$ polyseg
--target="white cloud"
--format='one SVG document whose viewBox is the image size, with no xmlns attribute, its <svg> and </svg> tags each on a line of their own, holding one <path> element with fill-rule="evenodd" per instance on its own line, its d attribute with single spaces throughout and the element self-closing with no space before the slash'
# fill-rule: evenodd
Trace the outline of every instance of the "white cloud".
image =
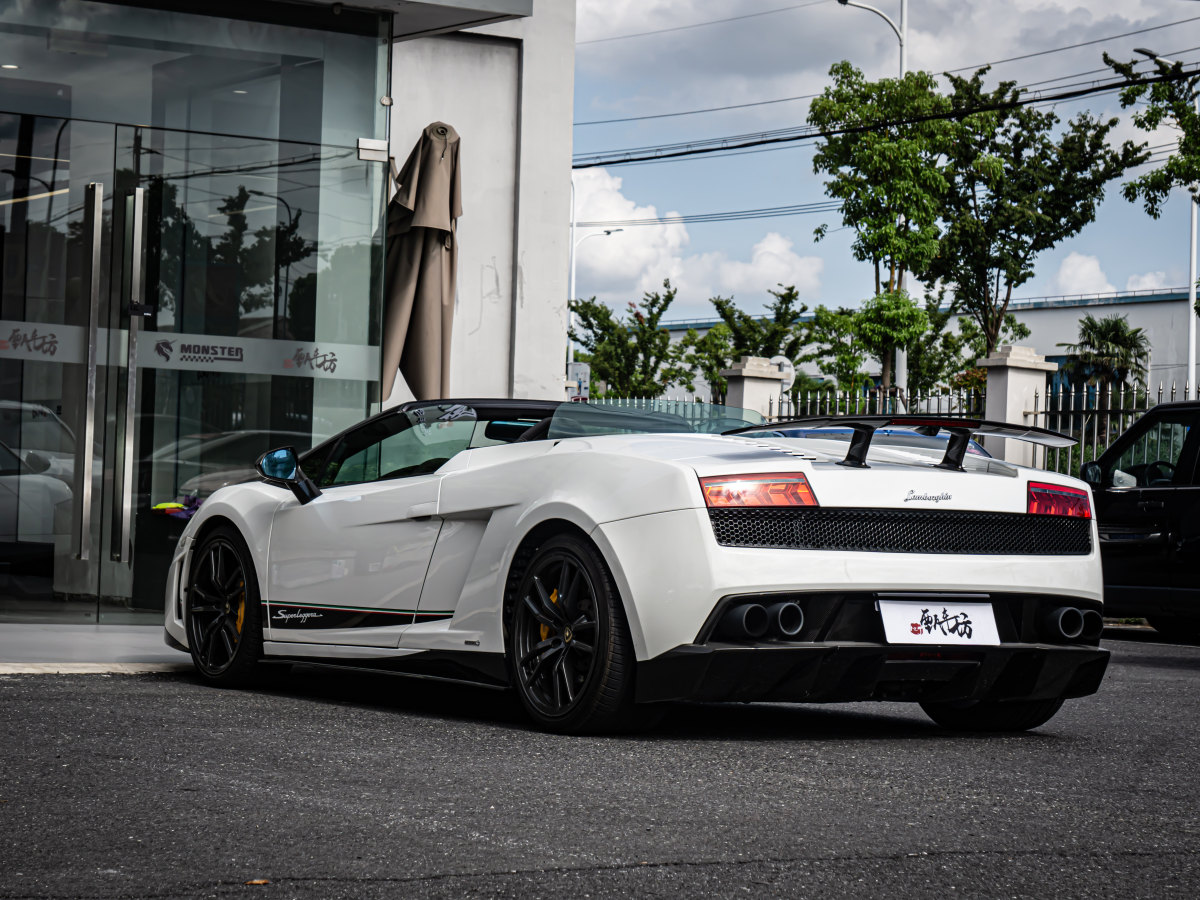
<svg viewBox="0 0 1200 900">
<path fill-rule="evenodd" d="M 707 299 L 715 295 L 734 295 L 743 309 L 757 312 L 770 298 L 767 292 L 778 284 L 795 285 L 802 298 L 813 299 L 819 296 L 824 263 L 820 257 L 797 255 L 792 239 L 771 231 L 749 249 L 748 259 L 735 258 L 725 251 L 686 255 L 689 237 L 685 224 L 630 226 L 609 235 L 583 239 L 586 234 L 603 235 L 601 227 L 590 227 L 577 232 L 577 297 L 595 296 L 621 313 L 629 301 L 639 299 L 644 292 L 659 290 L 666 278 L 678 289 L 677 299 L 667 314 L 669 319 L 707 317 L 713 313 Z M 577 220 L 583 222 L 659 217 L 654 205 L 639 205 L 622 193 L 622 179 L 598 167 L 576 173 Z"/>
<path fill-rule="evenodd" d="M 1054 289 L 1056 293 L 1065 295 L 1097 293 L 1110 293 L 1116 290 L 1104 274 L 1097 257 L 1085 255 L 1077 252 L 1072 252 L 1061 263 L 1054 281 Z"/>
<path fill-rule="evenodd" d="M 1168 287 L 1168 279 L 1164 270 L 1132 275 L 1127 279 L 1126 290 L 1133 291 L 1156 290 Z"/>
</svg>

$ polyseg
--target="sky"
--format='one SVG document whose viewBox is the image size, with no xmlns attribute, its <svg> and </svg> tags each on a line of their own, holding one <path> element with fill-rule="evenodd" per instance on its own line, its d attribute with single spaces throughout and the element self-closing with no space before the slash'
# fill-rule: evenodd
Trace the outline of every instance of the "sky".
<svg viewBox="0 0 1200 900">
<path fill-rule="evenodd" d="M 885 20 L 868 11 L 840 5 L 834 0 L 577 0 L 574 152 L 577 156 L 800 126 L 806 122 L 808 100 L 762 103 L 820 93 L 829 83 L 829 66 L 845 58 L 874 79 L 899 73 L 899 41 Z M 576 297 L 596 297 L 619 310 L 670 278 L 679 293 L 665 320 L 712 319 L 709 296 L 731 296 L 748 312 L 762 312 L 776 284 L 795 285 L 807 305 L 856 306 L 873 291 L 873 270 L 851 256 L 852 235 L 836 212 L 761 219 L 629 227 L 605 237 L 598 226 L 578 230 Z M 1044 90 L 1110 77 L 1100 54 L 1131 61 L 1138 46 L 1191 65 L 1200 64 L 1200 2 L 1188 0 L 1093 0 L 1086 4 L 1052 0 L 908 0 L 908 67 L 937 73 L 995 62 L 985 85 L 1009 79 Z M 757 209 L 828 201 L 821 178 L 812 172 L 813 141 L 764 152 L 574 170 L 577 220 L 583 223 Z M 1189 221 L 1186 193 L 1177 191 L 1156 221 L 1120 195 L 1120 182 L 1113 182 L 1092 224 L 1037 259 L 1035 276 L 1015 292 L 1020 298 L 1179 287 L 1187 284 Z M 1151 135 L 1138 130 L 1113 93 L 1059 102 L 1053 109 L 1064 121 L 1084 110 L 1121 120 L 1109 138 L 1167 145 L 1175 140 L 1170 128 Z M 898 23 L 900 0 L 878 0 L 874 4 Z M 759 105 L 688 115 L 670 114 L 750 103 Z M 829 235 L 816 243 L 813 231 L 828 224 Z M 584 123 L 651 116 L 634 121 Z"/>
</svg>

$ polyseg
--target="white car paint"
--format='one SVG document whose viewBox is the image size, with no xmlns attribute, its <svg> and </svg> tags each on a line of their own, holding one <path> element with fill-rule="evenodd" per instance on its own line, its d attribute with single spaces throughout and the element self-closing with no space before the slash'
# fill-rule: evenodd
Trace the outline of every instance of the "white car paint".
<svg viewBox="0 0 1200 900">
<path fill-rule="evenodd" d="M 819 589 L 1030 591 L 1099 603 L 1103 594 L 1095 520 L 1090 553 L 1084 556 L 945 555 L 757 549 L 719 546 L 709 522 L 698 477 L 734 473 L 803 472 L 822 507 L 918 508 L 1025 512 L 1030 479 L 1087 491 L 1087 484 L 1064 476 L 968 456 L 964 473 L 933 468 L 924 454 L 873 446 L 867 470 L 839 466 L 846 442 L 691 434 L 586 436 L 464 450 L 431 476 L 325 489 L 321 498 L 302 507 L 285 488 L 259 482 L 232 486 L 214 492 L 184 531 L 168 581 L 166 629 L 176 644 L 186 646 L 181 597 L 195 535 L 208 523 L 225 518 L 240 531 L 251 549 L 263 602 L 274 605 L 321 600 L 366 609 L 412 608 L 450 614 L 442 620 L 375 629 L 306 631 L 301 638 L 276 628 L 265 631 L 267 655 L 306 653 L 295 645 L 321 643 L 324 657 L 396 656 L 397 651 L 446 650 L 497 654 L 504 651 L 502 612 L 506 578 L 522 538 L 547 520 L 566 520 L 593 538 L 612 572 L 626 609 L 637 660 L 641 662 L 694 640 L 719 599 L 730 594 Z"/>
</svg>

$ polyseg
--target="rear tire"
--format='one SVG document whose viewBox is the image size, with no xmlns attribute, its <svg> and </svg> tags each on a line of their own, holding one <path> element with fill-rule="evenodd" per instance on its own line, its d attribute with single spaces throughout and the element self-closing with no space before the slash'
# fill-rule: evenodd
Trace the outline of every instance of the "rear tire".
<svg viewBox="0 0 1200 900">
<path fill-rule="evenodd" d="M 230 526 L 213 530 L 202 542 L 192 556 L 185 610 L 185 625 L 190 653 L 196 669 L 207 683 L 224 687 L 240 687 L 252 683 L 258 675 L 263 646 L 260 598 L 256 575 L 249 549 L 238 531 Z"/>
<path fill-rule="evenodd" d="M 952 730 L 975 732 L 1016 732 L 1029 730 L 1045 724 L 1059 711 L 1064 701 L 1060 698 L 1045 700 L 1011 701 L 971 701 L 960 703 L 920 703 L 921 707 L 930 718 L 939 725 Z"/>
<path fill-rule="evenodd" d="M 529 716 L 542 729 L 560 734 L 601 733 L 627 730 L 642 724 L 633 703 L 635 657 L 622 603 L 603 560 L 594 546 L 583 537 L 563 533 L 519 554 L 514 563 L 506 605 L 506 654 L 510 679 Z"/>
<path fill-rule="evenodd" d="M 1156 616 L 1148 618 L 1148 622 L 1162 635 L 1166 638 L 1182 642 L 1191 643 L 1200 642 L 1200 619 L 1185 617 Z"/>
</svg>

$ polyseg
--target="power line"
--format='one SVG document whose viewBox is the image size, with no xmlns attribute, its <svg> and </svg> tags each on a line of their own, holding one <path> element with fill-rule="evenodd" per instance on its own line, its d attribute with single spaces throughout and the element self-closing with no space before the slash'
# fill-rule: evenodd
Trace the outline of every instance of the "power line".
<svg viewBox="0 0 1200 900">
<path fill-rule="evenodd" d="M 815 98 L 821 94 L 807 94 L 789 97 L 668 113 L 585 121 L 573 123 L 575 127 L 628 122 L 677 117 L 769 105 Z M 976 70 L 985 66 L 992 66 L 1096 44 L 1200 20 L 1199 16 L 1128 32 L 1014 57 L 960 67 L 947 72 L 952 73 Z M 1039 84 L 1090 74 L 1107 71 L 1104 67 L 1034 83 Z M 1192 51 L 1199 48 L 1191 48 L 1165 54 L 1169 56 Z"/>
<path fill-rule="evenodd" d="M 737 150 L 768 145 L 802 141 L 936 120 L 961 119 L 968 115 L 1014 108 L 1040 103 L 1050 103 L 1103 93 L 1109 93 L 1125 88 L 1134 82 L 1122 79 L 1045 95 L 1040 92 L 1005 103 L 989 104 L 968 110 L 956 110 L 899 120 L 883 121 L 835 129 L 821 130 L 808 126 L 800 126 L 752 135 L 738 135 L 679 144 L 586 154 L 577 157 L 573 164 L 576 169 L 627 164 L 646 161 L 706 155 L 725 150 Z M 1200 73 L 1200 68 L 1141 79 L 1137 83 L 1152 83 L 1184 79 Z"/>
<path fill-rule="evenodd" d="M 788 216 L 834 212 L 841 208 L 841 201 L 828 200 L 808 203 L 776 207 L 694 214 L 614 220 L 578 222 L 575 227 L 629 227 L 672 224 L 690 224 L 771 218 Z"/>
<path fill-rule="evenodd" d="M 805 3 L 726 18 L 648 31 L 576 42 L 576 46 L 580 46 L 681 31 L 753 18 L 815 6 L 830 0 L 810 0 Z"/>
</svg>

